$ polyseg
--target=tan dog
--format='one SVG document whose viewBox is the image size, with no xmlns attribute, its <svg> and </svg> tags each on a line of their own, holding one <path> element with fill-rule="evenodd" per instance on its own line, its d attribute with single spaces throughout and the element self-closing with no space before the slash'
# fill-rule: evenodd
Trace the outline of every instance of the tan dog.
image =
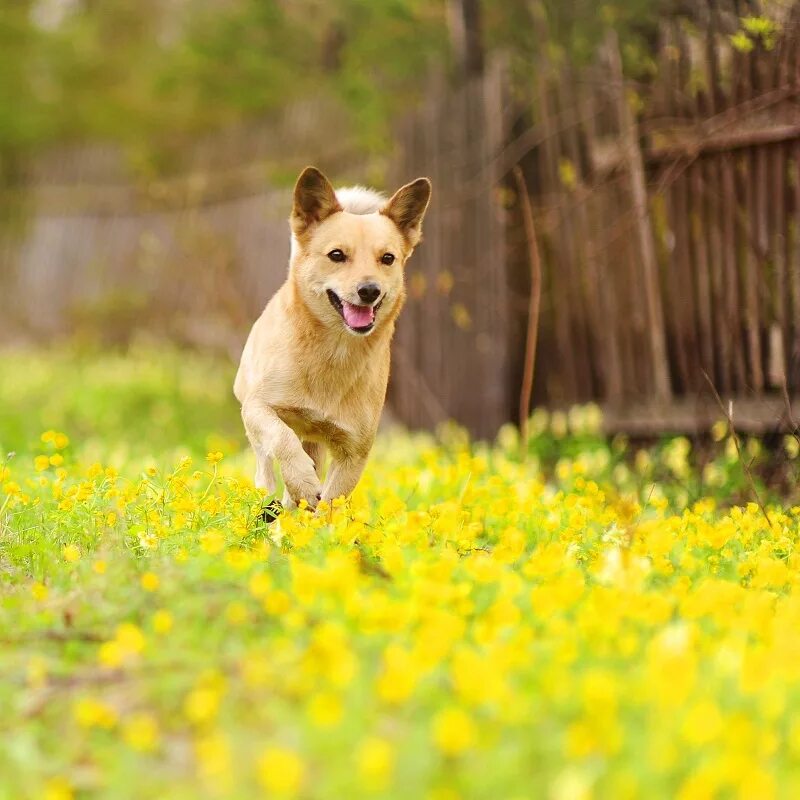
<svg viewBox="0 0 800 800">
<path fill-rule="evenodd" d="M 422 177 L 402 187 L 387 201 L 381 194 L 357 187 L 335 191 L 323 174 L 311 166 L 303 171 L 295 186 L 291 218 L 292 246 L 288 278 L 268 304 L 248 336 L 233 389 L 241 404 L 245 430 L 257 457 L 256 486 L 275 492 L 273 461 L 278 462 L 286 489 L 282 503 L 290 508 L 304 499 L 310 507 L 350 493 L 356 486 L 373 443 L 385 397 L 390 367 L 390 344 L 397 316 L 405 299 L 403 266 L 420 239 L 422 220 L 430 198 L 431 182 Z M 323 471 L 326 449 L 331 451 L 332 462 L 323 486 Z"/>
</svg>

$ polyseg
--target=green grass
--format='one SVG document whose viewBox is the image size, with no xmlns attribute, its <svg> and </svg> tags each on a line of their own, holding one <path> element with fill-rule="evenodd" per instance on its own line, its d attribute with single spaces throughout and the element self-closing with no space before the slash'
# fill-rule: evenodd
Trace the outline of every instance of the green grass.
<svg viewBox="0 0 800 800">
<path fill-rule="evenodd" d="M 597 411 L 577 408 L 568 416 L 535 413 L 526 446 L 509 426 L 492 445 L 473 443 L 454 425 L 433 435 L 384 434 L 355 496 L 316 515 L 293 511 L 268 528 L 257 517 L 264 497 L 251 484 L 252 464 L 231 390 L 233 365 L 168 349 L 83 355 L 65 351 L 0 353 L 0 454 L 0 504 L 0 798 L 434 798 L 794 798 L 800 789 L 800 661 L 797 643 L 800 603 L 797 507 L 758 508 L 729 438 L 720 426 L 700 455 L 682 438 L 637 451 L 621 439 L 608 443 L 597 432 Z M 744 442 L 756 468 L 778 458 L 755 442 Z M 792 468 L 797 451 L 790 440 L 780 457 Z"/>
</svg>

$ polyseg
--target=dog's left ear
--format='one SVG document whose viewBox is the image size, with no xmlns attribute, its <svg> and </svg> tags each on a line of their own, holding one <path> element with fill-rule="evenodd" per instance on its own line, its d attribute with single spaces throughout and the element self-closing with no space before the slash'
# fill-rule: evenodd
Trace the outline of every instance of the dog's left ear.
<svg viewBox="0 0 800 800">
<path fill-rule="evenodd" d="M 312 223 L 320 222 L 332 214 L 342 210 L 332 186 L 323 173 L 313 166 L 305 167 L 299 177 L 295 186 L 293 197 L 293 207 L 290 222 L 293 233 L 297 236 L 301 235 Z"/>
<path fill-rule="evenodd" d="M 421 227 L 423 218 L 431 196 L 431 183 L 428 178 L 422 177 L 402 187 L 393 195 L 380 212 L 390 218 L 397 226 L 413 248 L 421 239 Z"/>
</svg>

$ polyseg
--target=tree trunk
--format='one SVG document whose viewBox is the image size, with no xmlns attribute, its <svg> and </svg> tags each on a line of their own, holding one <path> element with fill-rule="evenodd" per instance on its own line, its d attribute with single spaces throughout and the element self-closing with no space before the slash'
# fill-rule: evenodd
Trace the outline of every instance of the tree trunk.
<svg viewBox="0 0 800 800">
<path fill-rule="evenodd" d="M 482 73 L 484 68 L 484 57 L 482 37 L 482 24 L 480 0 L 448 0 L 448 17 L 452 43 L 459 69 L 459 77 L 465 80 Z"/>
</svg>

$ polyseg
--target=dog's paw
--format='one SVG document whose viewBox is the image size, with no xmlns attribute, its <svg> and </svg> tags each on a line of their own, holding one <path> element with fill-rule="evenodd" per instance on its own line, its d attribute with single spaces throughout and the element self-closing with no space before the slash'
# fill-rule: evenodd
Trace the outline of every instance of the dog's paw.
<svg viewBox="0 0 800 800">
<path fill-rule="evenodd" d="M 299 505 L 304 500 L 308 508 L 315 509 L 321 498 L 322 491 L 322 487 L 315 475 L 313 480 L 309 479 L 304 481 L 293 482 L 287 485 L 288 494 L 295 505 Z"/>
<path fill-rule="evenodd" d="M 274 522 L 283 511 L 283 505 L 276 499 L 272 499 L 262 508 L 258 518 L 260 520 L 267 524 Z"/>
</svg>

